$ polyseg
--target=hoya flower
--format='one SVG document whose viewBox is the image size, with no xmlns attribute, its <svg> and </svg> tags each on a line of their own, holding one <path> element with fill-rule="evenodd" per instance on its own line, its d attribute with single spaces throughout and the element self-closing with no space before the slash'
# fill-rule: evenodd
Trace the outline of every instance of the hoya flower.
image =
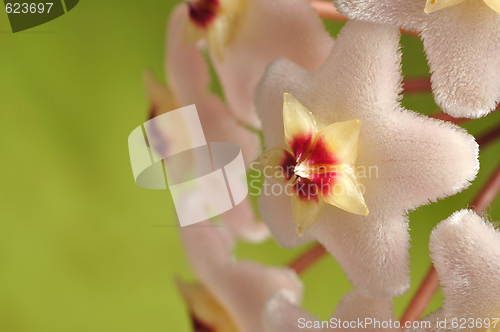
<svg viewBox="0 0 500 332">
<path fill-rule="evenodd" d="M 185 2 L 188 7 L 189 20 L 185 26 L 185 32 L 187 39 L 195 41 L 202 37 L 206 37 L 210 48 L 220 62 L 224 59 L 224 51 L 227 45 L 231 42 L 234 37 L 241 19 L 241 15 L 244 13 L 246 0 L 189 0 Z"/>
<path fill-rule="evenodd" d="M 330 319 L 326 320 L 321 320 L 315 317 L 300 307 L 295 298 L 294 294 L 282 289 L 271 297 L 266 306 L 264 321 L 266 332 L 281 332 L 318 331 L 316 332 L 345 330 L 352 331 L 364 331 L 368 332 L 375 331 L 400 331 L 398 322 L 393 315 L 392 302 L 390 298 L 376 298 L 366 297 L 354 290 L 344 296 L 342 300 L 338 303 L 334 313 Z"/>
<path fill-rule="evenodd" d="M 402 79 L 400 71 L 399 30 L 390 26 L 350 20 L 339 35 L 329 57 L 317 71 L 310 72 L 285 59 L 273 62 L 257 90 L 256 106 L 263 123 L 265 144 L 268 151 L 285 151 L 281 154 L 295 159 L 290 163 L 278 158 L 264 158 L 264 164 L 295 165 L 287 176 L 296 180 L 311 199 L 303 200 L 293 198 L 295 193 L 270 175 L 277 174 L 268 170 L 260 201 L 260 211 L 262 217 L 279 243 L 285 246 L 295 246 L 310 240 L 318 240 L 337 260 L 356 289 L 372 296 L 399 296 L 409 287 L 408 268 L 408 255 L 409 241 L 407 212 L 417 207 L 458 192 L 470 184 L 478 170 L 478 147 L 473 137 L 457 126 L 403 109 L 399 103 Z M 292 117 L 293 109 L 283 111 L 283 93 L 290 93 L 303 107 L 291 100 L 290 105 L 303 110 Z M 324 191 L 322 186 L 331 179 L 334 186 L 338 180 L 345 195 Z M 301 237 L 297 232 L 295 222 L 303 222 L 308 229 Z M 331 204 L 322 204 L 323 213 L 316 213 L 315 197 Z M 326 176 L 331 165 L 348 170 Z M 300 140 L 301 133 L 309 133 L 317 140 L 310 145 L 311 140 Z M 295 146 L 302 146 L 297 142 L 309 142 L 303 154 Z M 316 173 L 309 174 L 308 164 L 315 164 Z"/>
<path fill-rule="evenodd" d="M 284 93 L 283 116 L 286 147 L 276 147 L 268 151 L 262 158 L 263 168 L 270 167 L 282 170 L 281 174 L 275 174 L 275 178 L 292 185 L 291 195 L 292 211 L 297 232 L 300 236 L 315 223 L 323 210 L 325 203 L 356 214 L 365 215 L 369 213 L 356 177 L 356 163 L 358 139 L 361 124 L 359 120 L 354 120 L 327 125 L 308 111 L 290 94 Z"/>
<path fill-rule="evenodd" d="M 286 57 L 310 70 L 315 70 L 326 58 L 333 42 L 325 30 L 322 22 L 306 0 L 189 0 L 186 5 L 180 5 L 186 18 L 185 24 L 188 35 L 187 42 L 194 40 L 204 35 L 225 95 L 228 104 L 245 123 L 257 127 L 261 125 L 256 113 L 253 102 L 255 89 L 267 66 L 275 58 Z"/>
<path fill-rule="evenodd" d="M 146 75 L 146 87 L 151 106 L 151 116 L 154 117 L 180 107 L 195 104 L 197 108 L 199 116 L 207 142 L 231 142 L 237 144 L 241 149 L 246 166 L 257 157 L 260 151 L 260 144 L 259 137 L 239 124 L 230 110 L 216 97 L 208 92 L 209 76 L 207 65 L 204 58 L 195 45 L 185 47 L 183 40 L 183 26 L 186 19 L 183 8 L 180 8 L 173 13 L 169 25 L 167 41 L 166 63 L 168 82 L 166 86 L 157 83 L 151 75 Z M 256 220 L 248 197 L 243 202 L 219 216 L 234 234 L 252 241 L 260 241 L 267 237 L 268 233 L 267 227 L 261 222 Z M 165 128 L 158 133 L 159 139 L 151 144 L 159 149 L 168 148 L 169 144 L 182 144 L 184 140 L 189 139 L 187 130 L 173 126 L 173 128 Z M 185 172 L 185 168 L 178 171 Z M 171 135 L 184 135 L 174 137 Z M 240 218 L 234 218 L 235 214 Z"/>
<path fill-rule="evenodd" d="M 436 103 L 446 112 L 455 117 L 479 118 L 494 110 L 500 99 L 500 2 L 496 0 L 334 0 L 340 12 L 350 18 L 394 25 L 407 29 L 420 31 L 432 75 L 431 80 Z"/>
<path fill-rule="evenodd" d="M 470 210 L 463 210 L 455 213 L 447 219 L 438 224 L 431 234 L 430 245 L 431 256 L 439 278 L 444 299 L 442 308 L 438 311 L 421 320 L 428 321 L 429 325 L 420 324 L 420 328 L 411 331 L 453 331 L 476 332 L 484 331 L 491 332 L 500 331 L 500 299 L 498 295 L 500 291 L 500 233 L 491 223 L 487 222 Z"/>
<path fill-rule="evenodd" d="M 207 221 L 198 224 L 181 228 L 181 231 L 189 262 L 200 281 L 193 283 L 179 282 L 180 289 L 187 303 L 195 326 L 204 327 L 206 331 L 221 332 L 259 332 L 264 330 L 262 320 L 262 316 L 266 302 L 271 295 L 281 289 L 288 291 L 297 298 L 301 297 L 302 287 L 301 282 L 293 271 L 286 268 L 271 268 L 253 262 L 243 261 L 235 261 L 231 256 L 233 240 L 224 227 L 215 227 Z"/>
</svg>

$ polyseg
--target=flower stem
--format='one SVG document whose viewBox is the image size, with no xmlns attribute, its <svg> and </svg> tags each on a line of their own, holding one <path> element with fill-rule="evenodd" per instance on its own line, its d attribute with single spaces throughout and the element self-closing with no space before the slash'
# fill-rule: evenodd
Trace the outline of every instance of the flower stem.
<svg viewBox="0 0 500 332">
<path fill-rule="evenodd" d="M 337 10 L 332 2 L 322 1 L 311 1 L 311 5 L 316 11 L 321 18 L 331 20 L 343 22 L 346 22 L 348 19 L 340 14 Z"/>
<path fill-rule="evenodd" d="M 413 78 L 405 79 L 403 82 L 403 87 L 404 93 L 426 92 L 431 92 L 431 84 L 430 79 L 429 77 L 425 77 L 423 78 Z"/>
<path fill-rule="evenodd" d="M 337 10 L 334 5 L 331 1 L 310 0 L 311 5 L 316 11 L 321 18 L 331 20 L 342 22 L 346 22 L 348 19 L 340 14 Z M 418 36 L 418 32 L 400 29 L 403 34 L 414 36 Z"/>
<path fill-rule="evenodd" d="M 438 288 L 439 284 L 437 273 L 433 265 L 431 267 L 428 273 L 406 310 L 401 319 L 401 326 L 404 327 L 406 322 L 412 322 L 417 320 L 421 317 Z M 481 214 L 497 196 L 500 190 L 500 163 L 496 170 L 488 180 L 486 184 L 479 192 L 471 204 L 471 208 L 478 214 Z M 497 136 L 500 136 L 500 135 L 497 131 Z M 496 128 L 498 132 L 500 129 Z M 487 143 L 491 142 L 490 139 Z"/>
<path fill-rule="evenodd" d="M 488 131 L 480 136 L 477 137 L 476 140 L 480 148 L 483 148 L 497 139 L 500 138 L 500 125 L 499 125 Z"/>
<path fill-rule="evenodd" d="M 478 214 L 482 214 L 491 203 L 497 196 L 500 190 L 500 164 L 488 180 L 487 184 L 482 188 L 474 200 L 471 204 L 471 208 Z"/>
<path fill-rule="evenodd" d="M 305 271 L 305 270 L 316 262 L 321 258 L 326 255 L 327 251 L 319 242 L 312 247 L 306 251 L 289 264 L 288 263 L 288 267 L 293 270 L 298 274 L 300 274 Z"/>
<path fill-rule="evenodd" d="M 464 118 L 455 118 L 445 113 L 439 113 L 431 115 L 429 117 L 445 121 L 450 122 L 455 124 L 459 124 L 470 120 L 472 119 Z"/>
<path fill-rule="evenodd" d="M 429 303 L 432 299 L 439 286 L 439 281 L 436 270 L 432 264 L 426 276 L 421 284 L 417 292 L 414 296 L 407 308 L 400 321 L 402 328 L 404 328 L 406 323 L 415 321 L 419 319 L 427 307 Z"/>
</svg>

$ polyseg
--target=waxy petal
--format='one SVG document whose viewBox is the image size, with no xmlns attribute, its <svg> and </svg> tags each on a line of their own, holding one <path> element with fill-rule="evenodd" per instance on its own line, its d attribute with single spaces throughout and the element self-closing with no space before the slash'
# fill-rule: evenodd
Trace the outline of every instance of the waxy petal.
<svg viewBox="0 0 500 332">
<path fill-rule="evenodd" d="M 301 0 L 246 0 L 244 8 L 244 13 L 241 18 L 234 37 L 224 50 L 224 60 L 219 62 L 215 56 L 213 62 L 220 79 L 226 99 L 229 105 L 243 121 L 256 127 L 261 127 L 253 102 L 255 89 L 267 66 L 270 62 L 279 57 L 286 57 L 310 70 L 316 69 L 324 60 L 327 56 L 332 44 L 332 40 L 318 16 L 307 1 Z"/>
<path fill-rule="evenodd" d="M 317 193 L 315 193 L 313 188 L 313 196 L 309 199 L 306 195 L 302 196 L 294 192 L 293 191 L 291 195 L 292 213 L 295 224 L 296 230 L 298 235 L 301 236 L 318 220 L 320 216 L 323 211 L 324 205 L 323 201 L 320 200 Z"/>
<path fill-rule="evenodd" d="M 194 324 L 202 325 L 208 329 L 220 332 L 239 332 L 237 327 L 229 313 L 225 310 L 213 295 L 208 291 L 204 285 L 198 282 L 192 283 L 187 283 L 177 279 L 177 285 L 191 313 Z"/>
<path fill-rule="evenodd" d="M 283 119 L 285 135 L 285 141 L 290 148 L 297 161 L 298 161 L 305 157 L 309 152 L 316 134 L 316 120 L 312 114 L 298 101 L 291 95 L 287 93 L 284 94 L 283 111 Z"/>
<path fill-rule="evenodd" d="M 337 122 L 329 125 L 317 134 L 314 146 L 308 164 L 313 165 L 344 165 L 355 165 L 357 155 L 359 134 L 361 127 L 361 121 L 357 120 L 350 120 L 352 121 Z"/>
<path fill-rule="evenodd" d="M 375 298 L 371 297 L 366 297 L 360 292 L 353 290 L 343 297 L 341 301 L 337 306 L 334 315 L 335 319 L 342 321 L 356 322 L 360 321 L 366 323 L 361 326 L 358 325 L 354 328 L 349 328 L 349 331 L 357 331 L 362 332 L 375 331 L 398 332 L 401 330 L 394 327 L 394 324 L 397 320 L 393 313 L 392 299 L 388 297 Z M 388 322 L 392 321 L 392 328 L 376 328 L 375 320 L 379 322 Z M 365 319 L 367 318 L 371 319 L 371 323 Z M 338 327 L 334 329 L 338 331 Z"/>
<path fill-rule="evenodd" d="M 445 301 L 442 310 L 446 313 L 455 317 L 467 317 L 482 318 L 486 317 L 493 318 L 500 314 L 500 299 L 498 295 L 500 291 L 500 232 L 496 230 L 492 224 L 486 222 L 471 210 L 463 210 L 455 213 L 447 219 L 436 226 L 431 235 L 429 245 L 432 259 L 438 273 Z"/>
<path fill-rule="evenodd" d="M 312 328 L 299 327 L 299 323 L 302 318 L 304 321 L 317 321 L 318 319 L 300 307 L 300 303 L 294 294 L 284 290 L 280 290 L 270 297 L 266 305 L 263 317 L 265 332 L 282 332 L 284 331 L 289 332 L 302 331 L 309 332 L 316 331 L 320 332 L 324 330 Z"/>
<path fill-rule="evenodd" d="M 298 236 L 292 213 L 292 207 L 290 195 L 285 194 L 285 190 L 290 191 L 290 188 L 267 176 L 266 178 L 261 196 L 259 200 L 259 211 L 264 222 L 265 222 L 277 243 L 285 247 L 295 247 L 315 239 L 311 236 L 310 232 L 306 232 L 303 236 Z M 267 222 L 275 218 L 276 222 Z"/>
<path fill-rule="evenodd" d="M 431 81 L 436 102 L 444 111 L 455 117 L 479 118 L 495 110 L 500 99 L 500 13 L 489 7 L 499 3 L 469 0 L 429 14 L 424 13 L 425 1 L 417 0 L 336 0 L 335 4 L 340 11 L 349 18 L 394 25 L 406 29 L 420 31 L 432 74 Z"/>
<path fill-rule="evenodd" d="M 294 175 L 295 158 L 288 148 L 279 146 L 271 149 L 262 154 L 259 160 L 259 167 L 261 172 L 263 172 L 264 176 L 268 178 L 271 177 L 277 180 L 282 183 L 286 183 L 291 180 Z"/>
<path fill-rule="evenodd" d="M 239 145 L 242 150 L 244 160 L 247 166 L 258 157 L 260 150 L 260 144 L 258 136 L 241 126 L 231 115 L 231 111 L 216 97 L 208 93 L 209 77 L 207 65 L 200 50 L 194 45 L 186 44 L 183 39 L 183 27 L 187 19 L 187 9 L 185 5 L 180 5 L 174 11 L 169 22 L 166 58 L 166 74 L 181 106 L 196 104 L 207 142 L 231 142 Z"/>
<path fill-rule="evenodd" d="M 432 323 L 431 328 L 410 329 L 406 331 L 444 331 L 436 326 L 437 319 L 443 324 L 446 317 L 448 330 L 461 330 L 469 332 L 486 331 L 485 327 L 474 324 L 472 328 L 468 327 L 468 318 L 480 319 L 482 324 L 487 317 L 491 322 L 500 315 L 500 299 L 498 295 L 500 291 L 500 232 L 495 229 L 494 225 L 484 220 L 471 210 L 462 210 L 455 213 L 447 219 L 438 224 L 431 234 L 429 247 L 432 259 L 438 275 L 444 299 L 442 308 L 437 312 L 421 319 Z M 452 327 L 453 319 L 460 324 L 460 318 L 466 318 L 465 328 L 459 329 Z M 487 331 L 495 331 L 500 327 L 500 320 L 496 325 L 496 329 Z"/>
<path fill-rule="evenodd" d="M 484 1 L 489 7 L 495 11 L 500 14 L 500 1 L 496 0 L 484 0 Z"/>
<path fill-rule="evenodd" d="M 223 61 L 224 57 L 224 52 L 230 36 L 230 31 L 231 27 L 228 21 L 225 16 L 221 16 L 216 18 L 208 29 L 207 34 L 207 40 L 209 44 L 210 49 L 218 60 L 219 61 Z"/>
<path fill-rule="evenodd" d="M 169 21 L 166 57 L 166 76 L 169 82 L 170 90 L 175 96 L 178 107 L 196 104 L 205 137 L 208 142 L 231 142 L 236 144 L 241 148 L 246 167 L 257 158 L 260 152 L 260 141 L 258 135 L 249 131 L 239 124 L 231 114 L 230 110 L 216 97 L 207 92 L 209 81 L 208 67 L 200 50 L 194 45 L 186 43 L 184 39 L 184 28 L 188 20 L 187 5 L 179 5 L 174 11 Z M 262 223 L 256 220 L 249 201 L 249 196 L 244 201 L 230 211 L 220 215 L 224 221 L 229 222 L 228 226 L 233 234 L 252 241 L 262 240 L 267 232 Z M 157 111 L 167 110 L 172 107 L 168 102 L 169 98 L 165 92 L 166 88 L 149 77 L 148 88 L 151 102 Z M 237 213 L 241 216 L 238 220 L 230 216 Z"/>
<path fill-rule="evenodd" d="M 319 70 L 311 73 L 286 60 L 278 60 L 269 67 L 256 95 L 256 105 L 263 122 L 265 144 L 270 147 L 283 144 L 284 131 L 281 110 L 277 105 L 285 92 L 290 93 L 318 118 L 330 123 L 359 119 L 362 123 L 358 144 L 357 170 L 367 173 L 358 177 L 365 188 L 364 198 L 371 213 L 367 216 L 356 215 L 328 205 L 319 221 L 304 235 L 321 242 L 340 264 L 355 287 L 367 294 L 382 296 L 403 294 L 409 286 L 408 269 L 408 255 L 409 241 L 407 211 L 457 192 L 468 186 L 478 170 L 478 147 L 473 137 L 457 126 L 431 119 L 403 109 L 399 103 L 402 79 L 400 74 L 399 31 L 394 27 L 350 20 L 340 33 L 330 56 Z M 264 195 L 260 201 L 262 218 L 268 225 L 273 235 L 289 246 L 299 243 L 297 235 L 288 231 L 292 221 L 283 204 L 278 207 L 264 201 L 273 197 Z"/>
<path fill-rule="evenodd" d="M 272 268 L 251 262 L 234 262 L 231 256 L 232 239 L 224 228 L 214 226 L 209 222 L 202 222 L 195 225 L 182 227 L 181 232 L 190 264 L 205 287 L 216 297 L 218 301 L 230 314 L 239 328 L 239 332 L 254 332 L 263 330 L 261 315 L 266 302 L 270 295 L 281 289 L 285 289 L 293 293 L 300 298 L 302 290 L 301 282 L 293 271 L 285 268 Z"/>
<path fill-rule="evenodd" d="M 343 170 L 328 187 L 328 191 L 322 191 L 321 194 L 326 203 L 333 205 L 345 211 L 364 216 L 368 215 L 369 210 L 363 196 L 365 187 L 358 182 L 355 175 L 357 171 L 355 168 L 349 168 Z"/>
<path fill-rule="evenodd" d="M 400 329 L 392 328 L 374 328 L 373 321 L 383 322 L 396 321 L 392 311 L 392 303 L 390 298 L 376 298 L 366 297 L 354 290 L 344 296 L 337 306 L 332 318 L 328 320 L 328 328 L 326 323 L 313 316 L 299 306 L 299 304 L 292 293 L 285 291 L 280 291 L 276 293 L 269 299 L 264 316 L 264 323 L 266 328 L 266 332 L 285 332 L 316 331 L 320 332 L 329 331 L 337 331 L 340 329 L 351 331 L 391 331 L 396 332 Z M 348 322 L 350 325 L 352 321 L 357 322 L 349 327 L 342 326 L 343 322 Z M 372 324 L 364 324 L 367 318 L 371 319 Z M 358 326 L 358 322 L 363 323 Z"/>
<path fill-rule="evenodd" d="M 424 10 L 427 13 L 431 13 L 436 11 L 442 9 L 452 6 L 453 6 L 462 2 L 466 0 L 427 0 Z"/>
</svg>

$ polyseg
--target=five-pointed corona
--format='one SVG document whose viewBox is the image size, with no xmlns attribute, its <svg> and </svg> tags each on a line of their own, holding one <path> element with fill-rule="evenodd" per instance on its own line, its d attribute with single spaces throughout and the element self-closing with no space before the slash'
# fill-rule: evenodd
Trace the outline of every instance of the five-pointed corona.
<svg viewBox="0 0 500 332">
<path fill-rule="evenodd" d="M 368 208 L 364 199 L 361 186 L 356 176 L 356 162 L 361 121 L 357 120 L 333 123 L 328 125 L 313 115 L 290 94 L 285 93 L 284 98 L 283 114 L 286 146 L 280 146 L 270 149 L 261 157 L 262 167 L 271 168 L 273 177 L 290 187 L 289 193 L 292 201 L 292 211 L 297 233 L 302 236 L 318 219 L 324 207 L 325 203 L 355 214 L 368 215 Z"/>
</svg>

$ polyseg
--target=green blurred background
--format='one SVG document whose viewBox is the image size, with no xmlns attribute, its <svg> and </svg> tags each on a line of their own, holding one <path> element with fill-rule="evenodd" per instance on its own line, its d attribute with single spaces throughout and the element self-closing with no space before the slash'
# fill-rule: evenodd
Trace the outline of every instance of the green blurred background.
<svg viewBox="0 0 500 332">
<path fill-rule="evenodd" d="M 82 0 L 71 12 L 49 23 L 15 34 L 11 32 L 6 13 L 0 14 L 0 124 L 1 168 L 0 227 L 0 332 L 71 331 L 190 331 L 190 325 L 185 307 L 174 285 L 173 277 L 194 278 L 186 260 L 174 220 L 175 214 L 167 191 L 144 190 L 136 186 L 133 180 L 128 153 L 127 138 L 132 130 L 146 120 L 148 107 L 142 82 L 142 74 L 147 68 L 163 81 L 164 36 L 167 18 L 178 1 L 88 1 Z M 461 194 L 411 212 L 412 257 L 412 288 L 405 296 L 395 299 L 395 314 L 400 316 L 429 267 L 428 238 L 433 226 L 456 210 L 466 207 L 500 160 L 499 144 L 493 144 L 481 152 L 481 172 L 472 187 Z M 333 258 L 327 257 L 301 275 L 305 285 L 304 307 L 325 320 L 351 286 Z M 260 245 L 238 244 L 237 256 L 273 265 L 284 265 L 309 247 L 290 250 L 279 248 L 272 239 Z M 427 76 L 428 70 L 420 39 L 403 35 L 402 42 L 404 74 L 411 76 Z M 403 104 L 407 107 L 426 114 L 438 112 L 430 93 L 404 97 Z M 469 123 L 465 126 L 474 135 L 500 122 L 500 114 L 493 114 L 484 119 Z M 493 219 L 500 220 L 499 202 L 498 198 L 487 212 Z M 332 35 L 337 35 L 342 23 L 324 22 Z M 439 293 L 431 304 L 433 310 L 442 304 Z"/>
</svg>

